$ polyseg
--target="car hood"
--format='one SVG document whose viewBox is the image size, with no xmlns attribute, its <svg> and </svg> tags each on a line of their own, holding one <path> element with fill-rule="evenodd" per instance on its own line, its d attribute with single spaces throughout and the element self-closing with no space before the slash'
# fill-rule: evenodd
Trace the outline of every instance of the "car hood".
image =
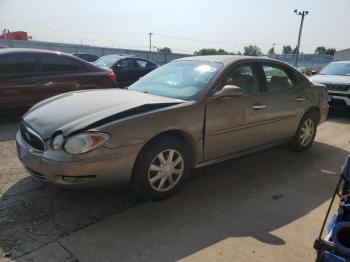
<svg viewBox="0 0 350 262">
<path fill-rule="evenodd" d="M 137 114 L 185 102 L 182 100 L 158 96 L 129 90 L 119 89 L 102 89 L 98 90 L 86 90 L 67 93 L 52 97 L 41 102 L 32 107 L 23 117 L 23 120 L 29 125 L 45 139 L 51 138 L 56 131 L 61 131 L 65 136 L 73 132 L 92 126 L 97 123 L 102 124 L 106 122 L 116 120 Z"/>
<path fill-rule="evenodd" d="M 309 78 L 309 80 L 315 82 L 325 84 L 325 83 L 340 84 L 350 84 L 350 76 L 334 75 L 314 75 Z"/>
</svg>

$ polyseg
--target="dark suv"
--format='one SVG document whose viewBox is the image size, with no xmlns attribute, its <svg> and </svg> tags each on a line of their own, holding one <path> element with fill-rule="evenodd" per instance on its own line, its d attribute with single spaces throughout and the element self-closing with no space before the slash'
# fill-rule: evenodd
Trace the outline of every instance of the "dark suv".
<svg viewBox="0 0 350 262">
<path fill-rule="evenodd" d="M 103 68 L 108 68 L 113 70 L 116 76 L 116 80 L 118 84 L 122 87 L 127 87 L 135 82 L 141 77 L 158 67 L 155 63 L 144 58 L 134 55 L 107 55 L 101 57 L 93 63 Z"/>
<path fill-rule="evenodd" d="M 111 70 L 105 70 L 83 60 L 67 54 L 57 52 L 35 49 L 27 49 L 7 48 L 0 50 L 0 114 L 22 111 L 40 101 L 47 98 L 61 93 L 85 89 L 111 88 L 116 87 L 115 76 Z"/>
</svg>

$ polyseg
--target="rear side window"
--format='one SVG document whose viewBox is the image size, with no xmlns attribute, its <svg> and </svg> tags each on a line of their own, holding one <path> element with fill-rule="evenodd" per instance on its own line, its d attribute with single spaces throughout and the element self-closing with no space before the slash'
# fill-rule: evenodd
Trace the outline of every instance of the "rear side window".
<svg viewBox="0 0 350 262">
<path fill-rule="evenodd" d="M 129 59 L 124 59 L 119 62 L 118 65 L 119 65 L 124 69 L 131 69 L 135 68 L 134 59 L 131 59 L 127 58 Z"/>
<path fill-rule="evenodd" d="M 52 56 L 43 56 L 41 60 L 41 68 L 43 72 L 77 72 L 81 70 L 81 64 L 76 61 L 69 59 L 65 57 L 50 55 Z"/>
<path fill-rule="evenodd" d="M 9 55 L 0 57 L 0 74 L 18 74 L 31 73 L 36 72 L 36 60 L 35 56 L 28 54 L 17 54 L 13 55 Z"/>
<path fill-rule="evenodd" d="M 294 86 L 293 80 L 290 77 L 287 72 L 287 70 L 277 66 L 271 65 L 263 65 L 263 70 L 266 78 L 267 88 L 268 91 L 272 91 L 290 88 Z"/>
<path fill-rule="evenodd" d="M 148 62 L 144 60 L 136 59 L 136 64 L 138 68 L 146 68 L 148 66 Z"/>
</svg>

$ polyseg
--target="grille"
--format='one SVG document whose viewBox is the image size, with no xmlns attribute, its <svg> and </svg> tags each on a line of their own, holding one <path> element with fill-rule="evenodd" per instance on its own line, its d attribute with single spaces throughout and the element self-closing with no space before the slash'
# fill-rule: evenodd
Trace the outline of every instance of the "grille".
<svg viewBox="0 0 350 262">
<path fill-rule="evenodd" d="M 20 132 L 22 140 L 29 146 L 37 150 L 42 151 L 45 149 L 45 145 L 43 140 L 40 136 L 40 135 L 36 133 L 33 129 L 29 127 L 26 123 L 22 122 L 20 125 Z"/>
<path fill-rule="evenodd" d="M 349 91 L 350 89 L 350 85 L 342 84 L 326 84 L 328 90 L 331 91 Z"/>
</svg>

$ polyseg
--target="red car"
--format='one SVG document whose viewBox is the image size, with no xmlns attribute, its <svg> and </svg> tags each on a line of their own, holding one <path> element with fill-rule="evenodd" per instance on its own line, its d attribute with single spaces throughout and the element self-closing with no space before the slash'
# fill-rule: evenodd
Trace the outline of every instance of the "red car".
<svg viewBox="0 0 350 262">
<path fill-rule="evenodd" d="M 62 93 L 86 89 L 112 88 L 117 87 L 113 71 L 103 69 L 74 56 L 58 52 L 35 49 L 0 48 L 0 114 L 21 111 L 30 107 L 40 101 L 49 97 Z"/>
</svg>

